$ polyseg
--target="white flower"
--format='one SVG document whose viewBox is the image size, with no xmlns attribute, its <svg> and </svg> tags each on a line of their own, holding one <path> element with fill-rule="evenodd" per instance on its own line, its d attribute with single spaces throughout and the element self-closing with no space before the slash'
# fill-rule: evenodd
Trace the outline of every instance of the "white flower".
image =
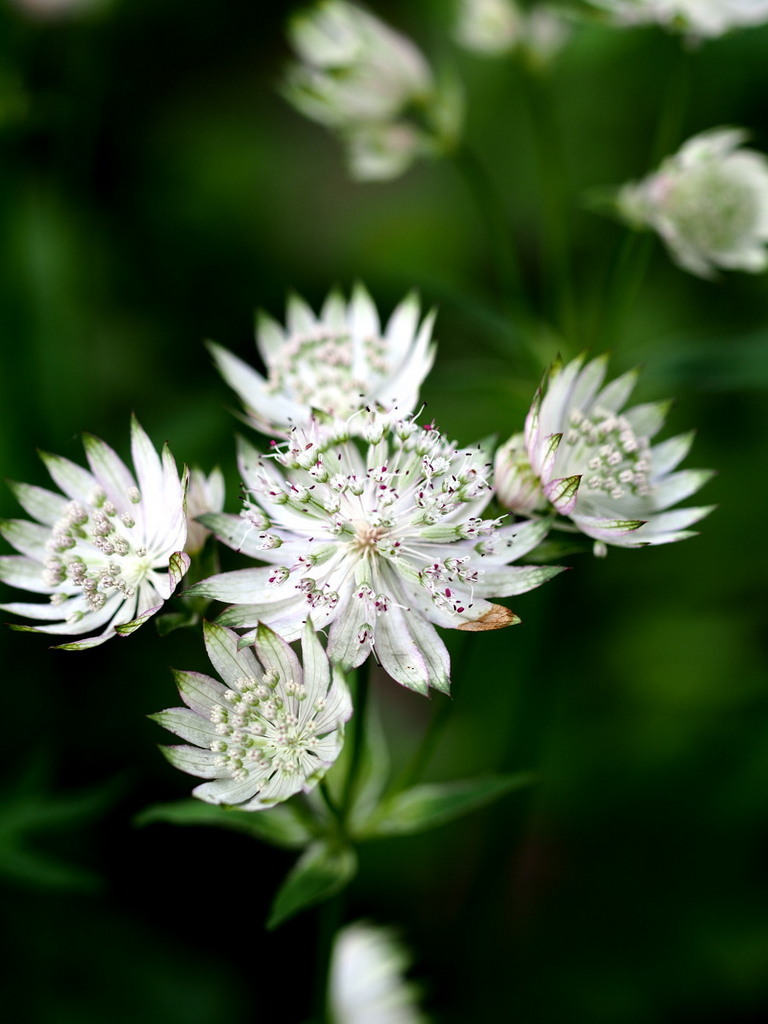
<svg viewBox="0 0 768 1024">
<path fill-rule="evenodd" d="M 612 17 L 618 24 L 625 25 L 656 23 L 670 29 L 683 32 L 692 38 L 717 37 L 734 28 L 753 26 L 768 21 L 768 0 L 590 0 L 600 6 L 608 9 Z"/>
<path fill-rule="evenodd" d="M 629 221 L 639 226 L 646 225 L 657 231 L 667 245 L 674 260 L 685 269 L 703 277 L 711 277 L 717 267 L 755 272 L 763 271 L 768 263 L 765 246 L 768 241 L 768 159 L 752 150 L 738 148 L 746 137 L 742 130 L 725 128 L 707 131 L 689 139 L 675 155 L 665 160 L 658 171 L 639 182 L 623 186 L 617 198 L 618 211 Z"/>
<path fill-rule="evenodd" d="M 455 33 L 457 42 L 467 49 L 485 56 L 499 56 L 519 51 L 535 64 L 545 64 L 558 52 L 568 39 L 569 27 L 563 16 L 556 8 L 546 4 L 536 4 L 524 10 L 513 0 L 459 0 L 458 12 Z"/>
<path fill-rule="evenodd" d="M 65 649 L 82 649 L 100 644 L 115 634 L 127 635 L 143 623 L 168 599 L 189 566 L 189 556 L 183 552 L 187 530 L 184 502 L 187 479 L 186 470 L 181 479 L 167 445 L 160 458 L 146 434 L 134 418 L 131 425 L 131 446 L 136 478 L 108 445 L 92 435 L 83 435 L 90 471 L 62 457 L 46 454 L 41 455 L 51 476 L 64 495 L 28 484 L 11 485 L 23 509 L 37 521 L 7 520 L 0 523 L 0 532 L 21 555 L 0 557 L 0 578 L 11 585 L 50 597 L 48 603 L 13 603 L 0 606 L 4 610 L 47 624 L 14 628 L 59 635 L 77 635 L 102 630 L 97 636 L 61 646 Z"/>
<path fill-rule="evenodd" d="M 415 410 L 421 384 L 432 366 L 435 351 L 431 336 L 435 313 L 430 313 L 420 322 L 419 300 L 412 293 L 398 305 L 383 330 L 374 303 L 363 286 L 357 285 L 348 304 L 337 291 L 329 294 L 318 317 L 301 298 L 292 295 L 287 304 L 287 328 L 262 313 L 257 324 L 256 346 L 267 370 L 266 378 L 223 348 L 213 343 L 210 347 L 219 371 L 243 402 L 251 424 L 262 432 L 284 436 L 294 426 L 307 425 L 315 412 L 345 420 L 369 405 L 401 418 Z M 358 428 L 353 418 L 349 425 L 354 433 Z"/>
<path fill-rule="evenodd" d="M 216 575 L 188 591 L 234 604 L 218 620 L 228 626 L 248 628 L 263 620 L 289 641 L 298 637 L 308 617 L 318 630 L 329 626 L 328 656 L 345 669 L 356 667 L 373 651 L 386 671 L 399 682 L 425 694 L 429 686 L 448 691 L 450 659 L 434 626 L 478 630 L 502 627 L 518 620 L 510 610 L 488 603 L 488 596 L 508 597 L 530 590 L 561 570 L 557 568 L 509 566 L 510 562 L 532 549 L 547 532 L 547 522 L 501 526 L 500 521 L 480 518 L 493 492 L 487 452 L 480 446 L 461 450 L 444 439 L 436 429 L 406 420 L 391 426 L 374 414 L 370 417 L 364 448 L 317 425 L 292 431 L 288 441 L 265 457 L 244 442 L 240 454 L 240 468 L 247 497 L 241 515 L 204 516 L 202 521 L 228 545 L 269 565 Z"/>
<path fill-rule="evenodd" d="M 453 147 L 458 137 L 463 112 L 461 98 L 455 87 L 437 88 L 425 57 L 412 42 L 357 5 L 341 0 L 324 0 L 290 19 L 289 37 L 301 61 L 290 67 L 283 90 L 288 100 L 305 115 L 337 131 L 348 145 L 351 174 L 360 179 L 392 178 L 403 171 L 417 156 L 437 154 Z M 391 159 L 385 158 L 391 145 Z"/>
<path fill-rule="evenodd" d="M 339 931 L 333 947 L 329 977 L 328 1014 L 332 1024 L 425 1024 L 427 1018 L 421 1013 L 416 1004 L 418 993 L 414 985 L 405 981 L 403 976 L 410 964 L 410 958 L 391 930 L 362 922 L 356 922 L 345 927 Z"/>
<path fill-rule="evenodd" d="M 290 646 L 265 625 L 257 628 L 253 649 L 240 648 L 238 635 L 229 630 L 206 622 L 203 630 L 209 658 L 223 682 L 198 672 L 175 672 L 179 692 L 187 707 L 166 710 L 150 717 L 194 746 L 173 746 L 161 748 L 174 767 L 209 781 L 193 789 L 193 795 L 209 803 L 237 805 L 243 810 L 263 810 L 297 793 L 311 790 L 334 762 L 343 745 L 344 723 L 353 712 L 348 689 L 340 673 L 331 674 L 328 659 L 309 623 L 302 634 L 302 665 Z"/>
<path fill-rule="evenodd" d="M 546 506 L 569 518 L 580 531 L 600 542 L 629 547 L 668 543 L 693 535 L 686 529 L 711 511 L 710 506 L 669 510 L 671 506 L 695 493 L 712 475 L 710 471 L 692 470 L 672 472 L 690 450 L 693 434 L 679 435 L 652 447 L 651 440 L 665 422 L 667 403 L 643 404 L 621 412 L 635 384 L 636 374 L 628 373 L 603 386 L 607 361 L 601 356 L 585 364 L 581 358 L 550 371 L 548 383 L 538 391 L 526 420 L 524 435 L 516 435 L 510 446 L 516 458 L 510 461 L 506 445 L 498 451 L 496 467 L 500 497 L 512 510 L 527 513 Z M 531 473 L 541 484 L 538 497 L 531 490 Z M 522 448 L 527 452 L 527 463 L 520 458 Z"/>
<path fill-rule="evenodd" d="M 199 554 L 210 532 L 196 518 L 205 513 L 223 511 L 225 494 L 224 476 L 216 467 L 207 477 L 200 469 L 191 469 L 186 499 L 187 533 L 185 551 L 191 555 Z"/>
</svg>

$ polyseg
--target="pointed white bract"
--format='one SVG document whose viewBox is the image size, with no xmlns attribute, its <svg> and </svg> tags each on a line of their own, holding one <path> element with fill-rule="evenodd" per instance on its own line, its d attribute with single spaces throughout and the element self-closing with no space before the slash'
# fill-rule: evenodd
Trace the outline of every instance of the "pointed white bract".
<svg viewBox="0 0 768 1024">
<path fill-rule="evenodd" d="M 684 434 L 652 446 L 651 440 L 664 424 L 667 403 L 644 404 L 622 411 L 635 383 L 635 373 L 628 373 L 605 385 L 606 359 L 601 357 L 586 363 L 580 358 L 552 370 L 536 396 L 526 420 L 524 435 L 516 435 L 496 453 L 496 468 L 499 500 L 509 508 L 522 514 L 546 511 L 566 517 L 584 534 L 606 544 L 629 547 L 667 543 L 692 536 L 688 528 L 709 513 L 712 507 L 669 508 L 696 492 L 712 475 L 710 471 L 694 470 L 674 471 L 690 449 L 693 434 Z"/>
<path fill-rule="evenodd" d="M 656 23 L 672 31 L 680 32 L 693 39 L 720 36 L 733 29 L 755 26 L 768 21 L 768 0 L 590 0 L 595 4 L 607 10 L 615 24 L 629 26 L 643 24 Z"/>
<path fill-rule="evenodd" d="M 713 277 L 717 268 L 759 272 L 768 267 L 768 160 L 763 154 L 740 147 L 747 135 L 739 129 L 722 128 L 707 131 L 689 139 L 675 155 L 664 161 L 659 170 L 639 182 L 625 185 L 617 196 L 618 211 L 631 225 L 655 229 L 666 244 L 673 259 L 683 268 L 702 277 Z"/>
<path fill-rule="evenodd" d="M 352 434 L 362 429 L 363 417 L 353 415 L 369 406 L 397 419 L 409 415 L 416 407 L 421 385 L 434 362 L 435 346 L 431 339 L 434 313 L 421 318 L 419 300 L 411 293 L 393 311 L 386 327 L 382 327 L 378 311 L 366 289 L 357 284 L 348 303 L 335 291 L 328 296 L 318 316 L 298 295 L 288 299 L 286 327 L 262 313 L 257 324 L 256 346 L 266 368 L 266 377 L 223 348 L 213 343 L 210 347 L 218 369 L 242 401 L 251 425 L 265 433 L 285 436 L 291 428 L 309 424 L 314 414 L 348 421 Z"/>
<path fill-rule="evenodd" d="M 0 557 L 0 579 L 9 584 L 48 597 L 47 602 L 3 604 L 0 608 L 35 621 L 34 625 L 15 628 L 58 635 L 78 635 L 99 632 L 93 637 L 61 646 L 65 649 L 82 649 L 100 644 L 117 633 L 126 636 L 162 607 L 188 569 L 190 557 L 183 551 L 187 534 L 185 508 L 186 470 L 180 475 L 167 445 L 160 456 L 135 418 L 131 426 L 131 444 L 135 476 L 109 446 L 91 434 L 83 436 L 89 470 L 56 455 L 41 455 L 51 476 L 61 493 L 26 484 L 11 485 L 23 509 L 36 521 L 6 520 L 0 523 L 0 532 L 20 554 Z"/>
<path fill-rule="evenodd" d="M 284 95 L 300 112 L 338 132 L 347 147 L 350 172 L 358 179 L 383 179 L 398 176 L 417 158 L 445 152 L 457 143 L 464 108 L 461 95 L 454 84 L 437 86 L 425 57 L 410 40 L 398 33 L 363 8 L 343 0 L 325 0 L 293 16 L 289 24 L 289 38 L 300 60 L 289 68 L 284 85 Z"/>
<path fill-rule="evenodd" d="M 559 9 L 546 3 L 538 3 L 524 9 L 514 0 L 459 0 L 455 31 L 456 40 L 461 46 L 482 56 L 495 57 L 518 53 L 535 65 L 546 65 L 566 43 L 570 34 L 570 26 Z"/>
<path fill-rule="evenodd" d="M 205 647 L 219 680 L 197 672 L 176 672 L 176 681 L 185 707 L 165 710 L 151 717 L 190 745 L 161 747 L 169 761 L 180 770 L 208 781 L 194 788 L 193 795 L 209 803 L 232 805 L 251 812 L 268 808 L 301 791 L 310 791 L 334 762 L 343 744 L 344 724 L 353 713 L 347 684 L 338 670 L 332 672 L 326 655 L 309 623 L 301 634 L 302 663 L 288 644 L 263 624 L 256 631 L 252 648 L 240 646 L 238 634 L 216 624 L 204 624 Z"/>
<path fill-rule="evenodd" d="M 333 1024 L 426 1024 L 427 1019 L 418 1008 L 418 988 L 403 977 L 410 964 L 410 957 L 391 930 L 361 921 L 348 925 L 339 931 L 334 944 L 330 967 L 328 1001 L 328 1019 Z"/>
<path fill-rule="evenodd" d="M 190 592 L 233 604 L 218 621 L 228 626 L 250 629 L 263 620 L 289 641 L 299 636 L 308 618 L 318 630 L 328 628 L 328 655 L 347 670 L 360 665 L 372 651 L 387 672 L 399 682 L 425 694 L 430 686 L 446 691 L 449 686 L 449 657 L 435 626 L 480 630 L 502 627 L 518 620 L 508 609 L 489 603 L 487 597 L 509 597 L 532 589 L 558 572 L 558 568 L 509 565 L 534 547 L 548 531 L 546 521 L 509 525 L 481 516 L 492 494 L 489 454 L 481 445 L 461 449 L 444 439 L 436 429 L 406 419 L 391 426 L 385 418 L 370 413 L 363 445 L 317 424 L 295 431 L 267 457 L 243 442 L 239 461 L 246 497 L 241 515 L 204 516 L 202 521 L 227 545 L 269 565 L 221 574 L 197 584 Z"/>
</svg>

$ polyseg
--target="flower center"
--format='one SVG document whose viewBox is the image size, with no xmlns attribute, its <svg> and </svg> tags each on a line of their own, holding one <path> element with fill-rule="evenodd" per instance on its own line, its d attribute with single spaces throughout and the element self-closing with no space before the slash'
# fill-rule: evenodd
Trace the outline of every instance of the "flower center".
<svg viewBox="0 0 768 1024">
<path fill-rule="evenodd" d="M 579 468 L 585 464 L 589 472 L 585 474 L 584 483 L 590 492 L 602 492 L 616 500 L 628 495 L 647 496 L 651 491 L 650 478 L 651 462 L 649 440 L 644 437 L 637 437 L 627 417 L 596 408 L 591 416 L 574 409 L 570 418 L 571 425 L 565 436 L 566 443 L 572 448 L 568 462 L 572 468 L 578 460 Z"/>
<path fill-rule="evenodd" d="M 298 707 L 307 697 L 304 685 L 288 682 L 284 686 L 287 702 L 278 691 L 278 680 L 275 673 L 266 673 L 262 682 L 253 679 L 238 681 L 239 691 L 228 690 L 225 695 L 226 703 L 214 705 L 210 718 L 221 738 L 210 743 L 211 750 L 217 754 L 217 766 L 231 772 L 235 779 L 244 780 L 248 776 L 249 768 L 295 775 L 301 773 L 304 756 L 311 750 L 317 739 L 317 720 L 313 717 L 299 724 Z M 323 701 L 315 703 L 315 711 L 322 711 Z"/>
<path fill-rule="evenodd" d="M 113 592 L 119 592 L 126 598 L 133 597 L 136 586 L 151 572 L 152 562 L 145 548 L 134 544 L 131 534 L 136 522 L 130 514 L 118 515 L 117 508 L 98 490 L 87 505 L 72 500 L 66 508 L 64 514 L 54 525 L 46 545 L 50 554 L 44 563 L 43 580 L 50 587 L 62 586 L 62 590 L 51 597 L 52 603 L 63 603 L 73 592 L 82 594 L 90 611 L 101 609 Z M 137 491 L 128 496 L 134 504 L 141 500 Z"/>
<path fill-rule="evenodd" d="M 285 392 L 303 404 L 325 411 L 338 417 L 348 416 L 359 408 L 361 395 L 370 391 L 373 384 L 389 372 L 386 341 L 372 336 L 363 340 L 357 353 L 349 333 L 334 333 L 318 330 L 314 332 L 292 336 L 269 367 L 269 386 L 273 393 Z"/>
<path fill-rule="evenodd" d="M 376 548 L 377 544 L 388 532 L 386 528 L 381 526 L 372 526 L 367 523 L 358 526 L 353 543 L 355 550 L 362 554 L 371 552 Z"/>
</svg>

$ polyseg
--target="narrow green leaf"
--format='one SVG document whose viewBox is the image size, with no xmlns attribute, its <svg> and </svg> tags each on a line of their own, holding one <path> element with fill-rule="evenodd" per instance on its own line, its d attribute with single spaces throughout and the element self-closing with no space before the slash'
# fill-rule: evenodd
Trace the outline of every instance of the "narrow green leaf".
<svg viewBox="0 0 768 1024">
<path fill-rule="evenodd" d="M 267 924 L 269 930 L 274 929 L 298 913 L 330 898 L 346 886 L 354 876 L 357 866 L 356 853 L 349 847 L 330 846 L 323 843 L 316 843 L 308 848 L 295 865 L 276 895 Z"/>
<path fill-rule="evenodd" d="M 141 812 L 134 818 L 134 824 L 140 827 L 156 822 L 185 826 L 211 826 L 225 828 L 246 833 L 273 845 L 285 848 L 300 848 L 306 845 L 314 838 L 299 811 L 291 804 L 282 804 L 268 810 L 248 812 L 222 805 L 216 805 L 193 799 L 187 799 L 176 802 L 152 805 Z"/>
<path fill-rule="evenodd" d="M 487 804 L 513 790 L 530 784 L 534 779 L 533 773 L 520 773 L 515 775 L 491 777 L 417 786 L 397 794 L 386 801 L 360 832 L 360 839 L 380 836 L 409 835 L 439 826 Z"/>
</svg>

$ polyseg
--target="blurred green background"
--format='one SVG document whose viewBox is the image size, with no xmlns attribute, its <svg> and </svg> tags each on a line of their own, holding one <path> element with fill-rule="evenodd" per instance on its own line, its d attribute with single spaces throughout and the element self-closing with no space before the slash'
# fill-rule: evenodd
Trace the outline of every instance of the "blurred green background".
<svg viewBox="0 0 768 1024">
<path fill-rule="evenodd" d="M 748 1024 L 768 1012 L 768 740 L 764 558 L 768 279 L 735 274 L 707 284 L 676 270 L 652 239 L 640 296 L 610 338 L 613 372 L 642 363 L 641 400 L 675 396 L 667 434 L 699 427 L 691 464 L 717 468 L 701 500 L 720 505 L 695 539 L 670 547 L 575 558 L 573 571 L 513 603 L 524 623 L 509 632 L 468 637 L 449 727 L 425 777 L 435 779 L 534 768 L 538 784 L 452 826 L 366 847 L 346 912 L 401 928 L 435 1021 L 606 1024 Z M 519 429 L 536 382 L 516 328 L 500 311 L 493 256 L 464 183 L 450 161 L 420 165 L 393 183 L 357 185 L 348 179 L 338 143 L 283 104 L 275 88 L 288 55 L 282 25 L 295 4 L 228 0 L 114 0 L 78 17 L 40 19 L 0 0 L 0 469 L 4 477 L 46 485 L 38 447 L 81 460 L 80 430 L 89 429 L 127 456 L 131 410 L 157 443 L 167 438 L 179 462 L 225 469 L 235 507 L 233 398 L 213 370 L 202 340 L 209 337 L 253 360 L 252 317 L 258 306 L 281 319 L 289 288 L 318 306 L 331 286 L 364 281 L 385 315 L 414 286 L 427 306 L 438 305 L 439 360 L 423 391 L 428 414 L 460 442 Z M 188 795 L 190 780 L 169 768 L 154 746 L 166 738 L 143 716 L 178 702 L 168 667 L 206 668 L 198 634 L 179 631 L 160 642 L 151 627 L 81 655 L 51 651 L 44 637 L 0 632 L 5 707 L 0 832 L 5 1019 L 33 1024 L 144 1023 L 231 1024 L 278 1019 L 266 1007 L 278 992 L 285 1023 L 306 1017 L 316 924 L 311 912 L 268 936 L 261 927 L 272 895 L 291 863 L 289 856 L 226 832 L 131 824 L 142 806 Z M 576 33 L 545 84 L 562 134 L 563 162 L 548 171 L 567 183 L 579 335 L 547 342 L 567 355 L 608 340 L 591 336 L 625 230 L 590 210 L 585 191 L 643 175 L 684 64 L 688 98 L 670 148 L 695 132 L 726 123 L 747 126 L 757 149 L 768 150 L 768 28 L 738 33 L 686 54 L 678 41 L 652 29 L 624 33 L 592 26 Z M 502 193 L 534 305 L 553 320 L 540 242 L 546 175 L 537 161 L 526 77 L 508 61 L 485 61 L 453 48 L 445 0 L 404 0 L 372 7 L 460 75 L 468 92 L 467 135 Z M 430 716 L 430 703 L 381 679 L 376 684 L 398 761 L 415 746 Z M 0 516 L 19 514 L 9 490 L 2 489 Z"/>
</svg>

